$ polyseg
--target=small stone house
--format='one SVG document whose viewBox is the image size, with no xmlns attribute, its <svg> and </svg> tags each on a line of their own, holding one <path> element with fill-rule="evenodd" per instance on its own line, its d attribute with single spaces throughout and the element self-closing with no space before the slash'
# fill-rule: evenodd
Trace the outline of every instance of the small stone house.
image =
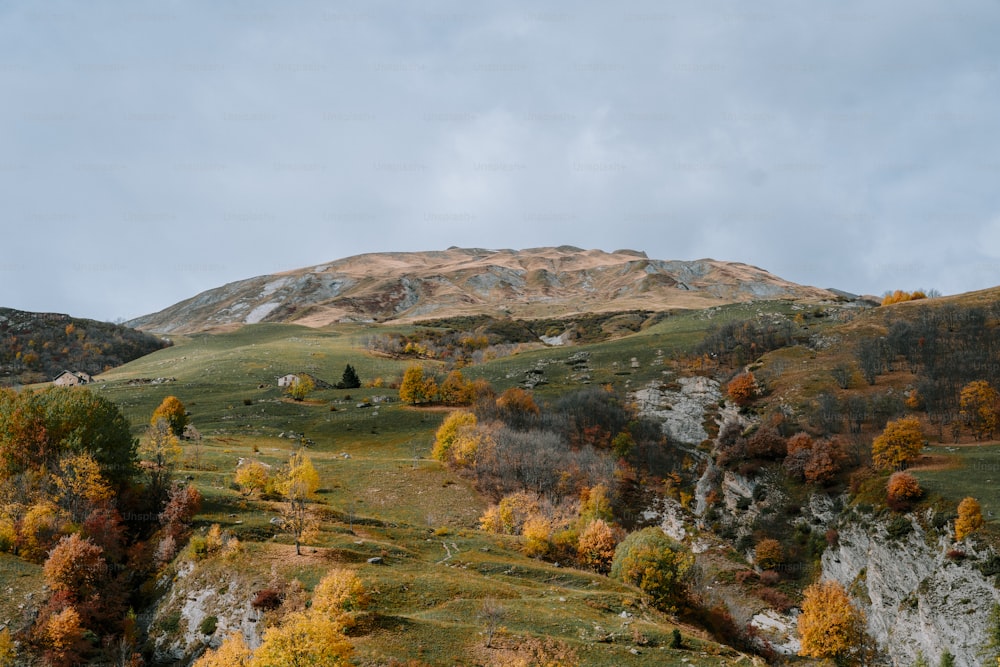
<svg viewBox="0 0 1000 667">
<path fill-rule="evenodd" d="M 73 386 L 89 384 L 93 381 L 93 377 L 84 372 L 63 370 L 57 377 L 53 379 L 52 384 L 59 386 Z"/>
<path fill-rule="evenodd" d="M 300 380 L 299 375 L 295 374 L 287 374 L 282 376 L 277 379 L 277 383 L 278 387 L 289 387 L 294 383 Z"/>
</svg>

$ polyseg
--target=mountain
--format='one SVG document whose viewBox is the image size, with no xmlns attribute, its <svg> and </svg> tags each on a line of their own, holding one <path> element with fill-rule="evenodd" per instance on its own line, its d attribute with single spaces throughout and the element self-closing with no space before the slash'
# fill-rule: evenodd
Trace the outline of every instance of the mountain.
<svg viewBox="0 0 1000 667">
<path fill-rule="evenodd" d="M 828 300 L 838 298 L 831 291 L 794 284 L 753 266 L 713 260 L 671 261 L 649 259 L 645 253 L 630 250 L 604 251 L 564 246 L 521 250 L 451 249 L 440 251 L 363 254 L 312 267 L 242 280 L 206 291 L 161 311 L 129 321 L 129 325 L 148 332 L 181 333 L 225 329 L 256 322 L 289 322 L 314 327 L 349 321 L 417 320 L 474 314 L 507 315 L 527 319 L 595 312 L 697 308 L 762 299 Z"/>
<path fill-rule="evenodd" d="M 115 324 L 71 317 L 66 314 L 29 312 L 0 307 L 0 385 L 28 384 L 49 381 L 64 370 L 95 374 L 121 365 L 169 345 L 153 335 Z"/>
</svg>

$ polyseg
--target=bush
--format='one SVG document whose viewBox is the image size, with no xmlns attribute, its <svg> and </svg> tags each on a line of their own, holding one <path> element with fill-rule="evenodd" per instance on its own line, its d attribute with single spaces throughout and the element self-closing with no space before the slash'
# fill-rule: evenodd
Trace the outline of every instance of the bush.
<svg viewBox="0 0 1000 667">
<path fill-rule="evenodd" d="M 763 570 L 771 570 L 784 562 L 785 556 L 783 547 L 777 540 L 770 538 L 766 538 L 759 541 L 755 547 L 755 563 Z"/>
<path fill-rule="evenodd" d="M 265 611 L 277 609 L 282 604 L 284 596 L 282 592 L 273 588 L 266 588 L 259 591 L 251 602 L 251 606 L 256 609 Z"/>
<path fill-rule="evenodd" d="M 217 628 L 218 618 L 214 616 L 206 616 L 199 625 L 199 631 L 205 635 L 213 635 Z"/>
<path fill-rule="evenodd" d="M 891 539 L 901 539 L 913 531 L 913 527 L 911 522 L 906 517 L 897 515 L 889 523 L 887 527 L 887 531 Z"/>
<path fill-rule="evenodd" d="M 923 495 L 923 490 L 914 476 L 905 472 L 897 472 L 890 476 L 887 485 L 887 503 L 891 509 L 902 512 L 910 509 L 915 501 Z"/>
<path fill-rule="evenodd" d="M 796 605 L 789 596 L 774 588 L 767 587 L 759 590 L 759 597 L 781 613 L 786 613 Z"/>
<path fill-rule="evenodd" d="M 658 527 L 650 527 L 632 533 L 616 548 L 610 574 L 613 578 L 636 586 L 648 594 L 659 608 L 670 611 L 686 597 L 683 580 L 694 561 L 682 546 L 672 540 Z"/>
</svg>

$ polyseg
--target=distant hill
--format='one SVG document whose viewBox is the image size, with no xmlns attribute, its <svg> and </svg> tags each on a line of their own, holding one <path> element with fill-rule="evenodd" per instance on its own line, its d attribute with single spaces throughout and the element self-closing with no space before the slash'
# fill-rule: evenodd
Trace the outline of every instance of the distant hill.
<svg viewBox="0 0 1000 667">
<path fill-rule="evenodd" d="M 28 384 L 49 381 L 64 370 L 85 372 L 92 375 L 121 365 L 169 345 L 158 337 L 124 326 L 94 320 L 73 318 L 66 314 L 28 312 L 0 307 L 0 385 Z"/>
<path fill-rule="evenodd" d="M 713 260 L 673 261 L 649 259 L 645 253 L 629 250 L 608 252 L 564 246 L 521 250 L 450 249 L 442 251 L 364 254 L 316 266 L 243 280 L 212 289 L 160 311 L 127 322 L 137 329 L 168 334 L 224 329 L 255 322 L 291 322 L 316 328 L 338 322 L 414 320 L 481 314 L 532 319 L 587 313 L 635 310 L 655 311 L 676 308 L 699 308 L 762 299 L 785 299 L 815 301 L 838 299 L 832 291 L 797 285 L 753 266 Z"/>
</svg>

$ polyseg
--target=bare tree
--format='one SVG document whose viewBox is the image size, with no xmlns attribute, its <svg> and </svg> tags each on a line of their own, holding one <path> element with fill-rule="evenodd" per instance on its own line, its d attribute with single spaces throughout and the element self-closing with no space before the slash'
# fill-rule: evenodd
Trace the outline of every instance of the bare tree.
<svg viewBox="0 0 1000 667">
<path fill-rule="evenodd" d="M 507 612 L 506 608 L 493 598 L 488 597 L 483 599 L 477 617 L 483 624 L 486 637 L 486 648 L 492 648 L 492 640 L 495 634 L 500 628 Z"/>
</svg>

